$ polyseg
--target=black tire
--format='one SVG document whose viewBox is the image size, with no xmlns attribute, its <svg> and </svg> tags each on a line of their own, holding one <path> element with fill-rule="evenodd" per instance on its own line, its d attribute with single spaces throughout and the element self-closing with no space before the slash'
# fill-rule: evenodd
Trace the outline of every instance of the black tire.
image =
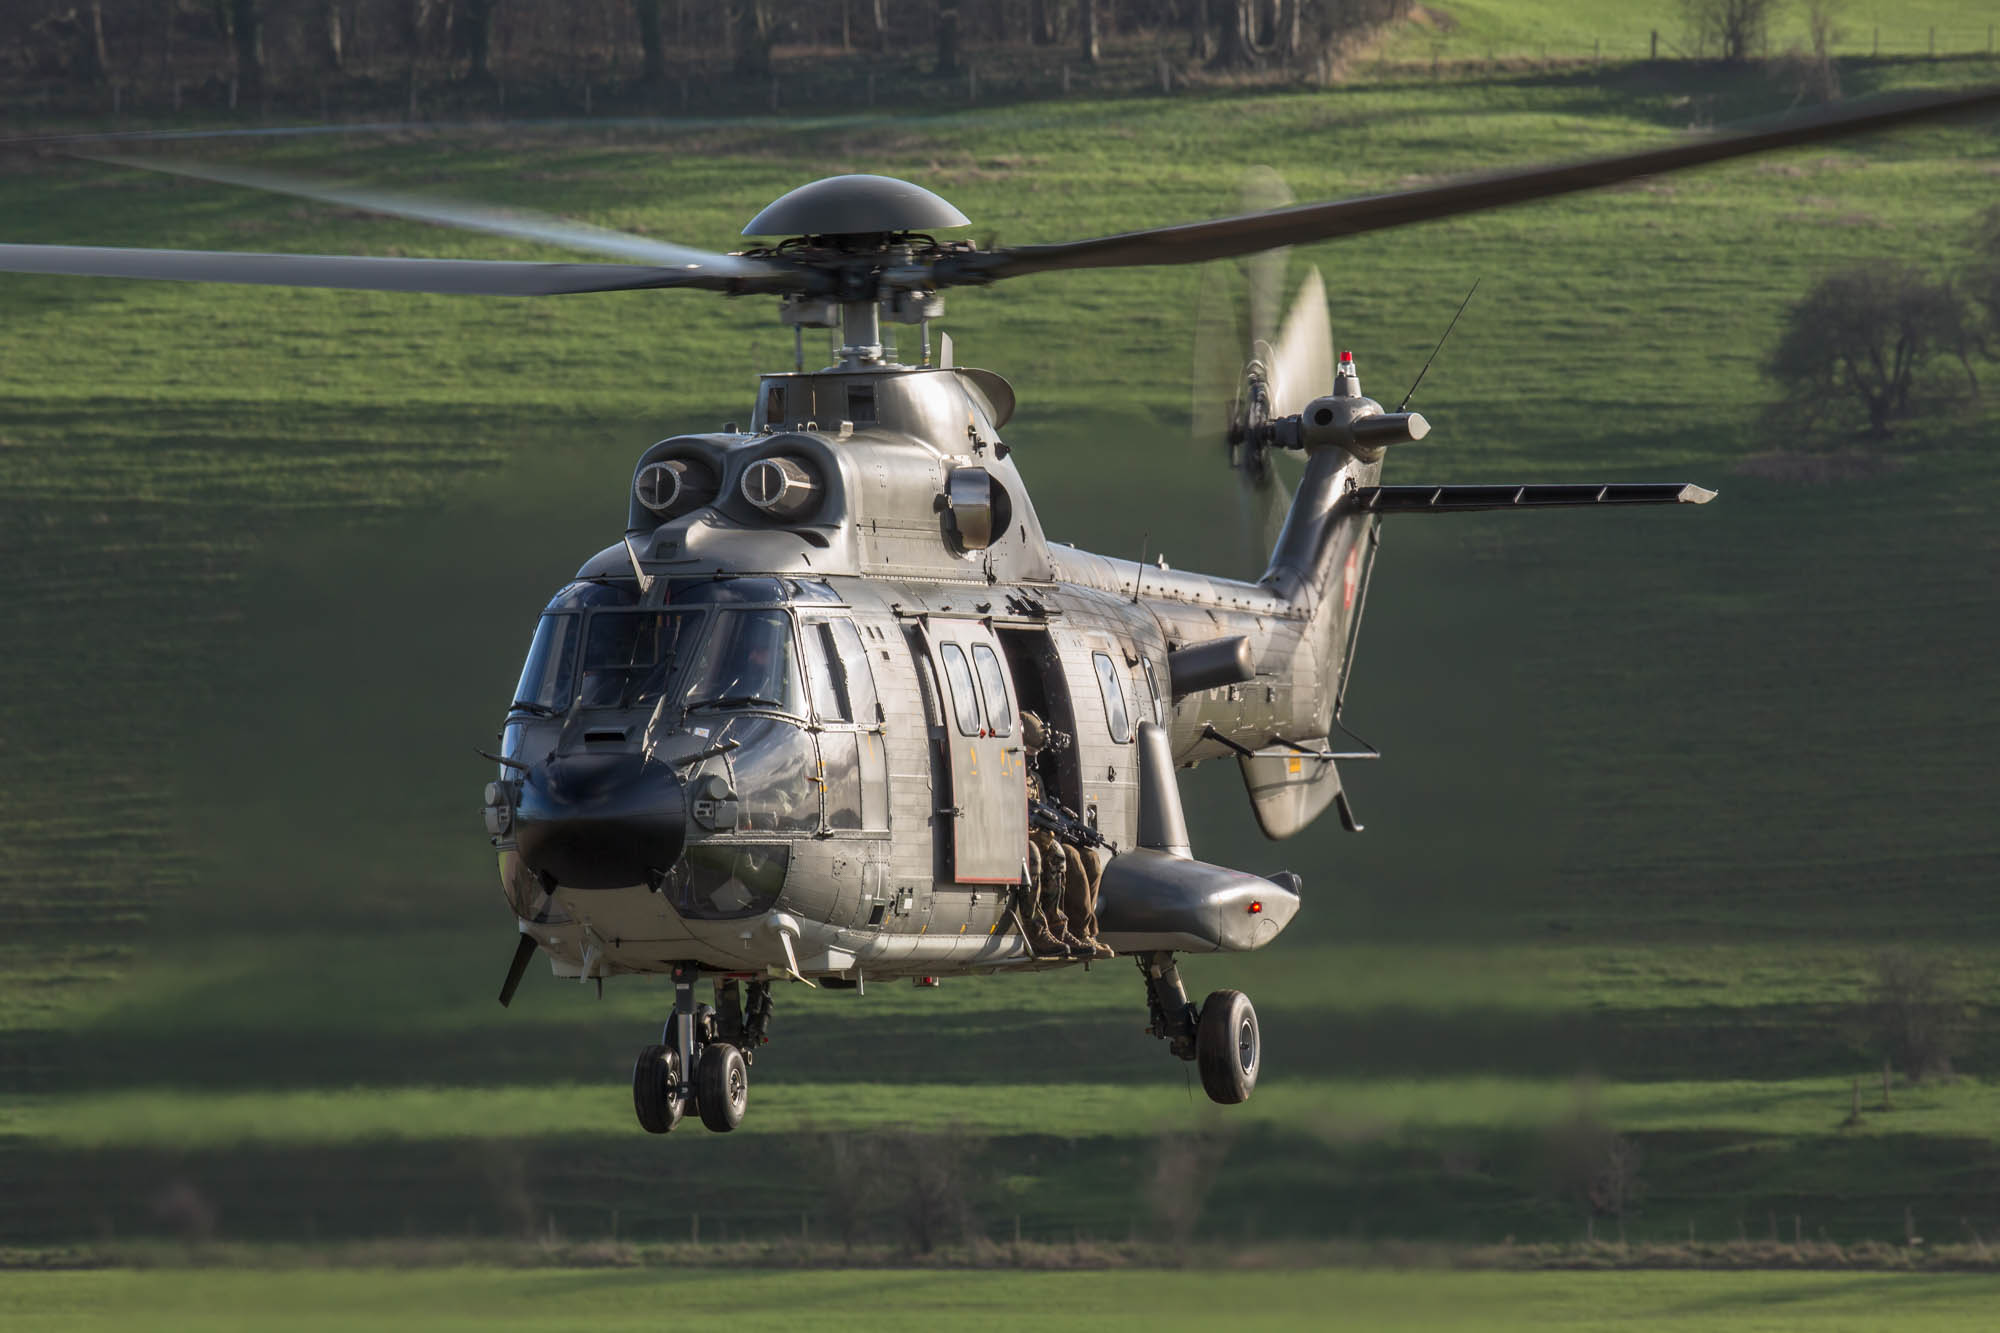
<svg viewBox="0 0 2000 1333">
<path fill-rule="evenodd" d="M 1201 1008 L 1196 1037 L 1196 1056 L 1204 1089 L 1213 1101 L 1223 1104 L 1240 1104 L 1248 1099 L 1255 1086 L 1261 1064 L 1261 1038 L 1255 1011 L 1247 996 L 1236 990 L 1222 990 L 1211 993 Z"/>
<path fill-rule="evenodd" d="M 635 1063 L 633 1077 L 634 1108 L 639 1123 L 648 1133 L 661 1134 L 669 1132 L 680 1123 L 685 1108 L 679 1093 L 679 1060 L 675 1050 L 663 1045 L 655 1044 L 642 1048 Z"/>
<path fill-rule="evenodd" d="M 707 1046 L 702 1052 L 698 1066 L 696 1103 L 703 1123 L 712 1132 L 731 1132 L 741 1124 L 747 1107 L 748 1069 L 741 1050 L 733 1044 L 719 1042 Z"/>
</svg>

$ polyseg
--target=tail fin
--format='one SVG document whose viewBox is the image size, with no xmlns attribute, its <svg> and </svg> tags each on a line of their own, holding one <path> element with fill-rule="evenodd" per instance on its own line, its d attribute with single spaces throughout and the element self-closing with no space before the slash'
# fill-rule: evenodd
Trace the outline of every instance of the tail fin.
<svg viewBox="0 0 2000 1333">
<path fill-rule="evenodd" d="M 1239 755 L 1240 769 L 1261 829 L 1275 840 L 1293 835 L 1338 801 L 1345 826 L 1357 831 L 1334 761 L 1301 752 L 1327 753 L 1326 739 L 1339 719 L 1372 571 L 1382 514 L 1433 514 L 1558 507 L 1620 508 L 1634 505 L 1705 504 L 1715 493 L 1687 483 L 1440 486 L 1380 486 L 1382 447 L 1369 444 L 1358 423 L 1383 414 L 1379 405 L 1361 396 L 1350 358 L 1343 354 L 1334 394 L 1306 405 L 1296 436 L 1306 447 L 1308 464 L 1261 582 L 1304 612 L 1304 647 L 1316 665 L 1313 690 L 1295 695 L 1288 738 L 1295 750 Z M 1315 441 L 1315 418 L 1319 425 L 1340 444 Z"/>
</svg>

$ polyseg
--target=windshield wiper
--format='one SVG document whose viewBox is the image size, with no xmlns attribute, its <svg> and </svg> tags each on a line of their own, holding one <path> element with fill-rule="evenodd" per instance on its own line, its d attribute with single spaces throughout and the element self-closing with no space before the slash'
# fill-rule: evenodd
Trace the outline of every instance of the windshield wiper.
<svg viewBox="0 0 2000 1333">
<path fill-rule="evenodd" d="M 546 717 L 559 715 L 560 710 L 536 701 L 517 699 L 510 703 L 508 711 L 525 711 L 537 716 Z"/>
</svg>

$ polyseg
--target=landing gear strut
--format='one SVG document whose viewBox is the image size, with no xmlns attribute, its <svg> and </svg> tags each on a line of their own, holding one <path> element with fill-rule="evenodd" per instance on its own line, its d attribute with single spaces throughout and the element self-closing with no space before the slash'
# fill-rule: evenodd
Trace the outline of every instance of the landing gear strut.
<svg viewBox="0 0 2000 1333">
<path fill-rule="evenodd" d="M 658 1043 L 642 1048 L 633 1069 L 634 1110 L 641 1127 L 652 1133 L 669 1133 L 691 1111 L 712 1131 L 729 1132 L 740 1125 L 747 1109 L 748 1071 L 756 1049 L 766 1041 L 772 1010 L 770 982 L 751 981 L 747 1006 L 736 978 L 716 978 L 714 1005 L 696 1003 L 694 993 L 701 969 L 691 963 L 674 967 L 675 1002 Z"/>
<path fill-rule="evenodd" d="M 1217 1103 L 1234 1104 L 1246 1101 L 1254 1089 L 1261 1064 L 1261 1035 L 1254 1009 L 1246 994 L 1233 990 L 1213 991 L 1199 1008 L 1190 1002 L 1171 952 L 1157 951 L 1139 954 L 1137 961 L 1146 985 L 1150 1020 L 1148 1034 L 1166 1040 L 1174 1056 L 1197 1064 L 1206 1093 Z"/>
</svg>

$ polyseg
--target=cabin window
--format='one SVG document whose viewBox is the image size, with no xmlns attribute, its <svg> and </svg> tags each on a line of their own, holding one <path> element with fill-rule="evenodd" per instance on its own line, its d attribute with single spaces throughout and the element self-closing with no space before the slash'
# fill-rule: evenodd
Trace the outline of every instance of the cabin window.
<svg viewBox="0 0 2000 1333">
<path fill-rule="evenodd" d="M 981 729 L 980 709 L 970 669 L 963 651 L 957 644 L 947 642 L 940 645 L 940 652 L 949 686 L 951 702 L 959 732 L 966 736 L 977 736 Z"/>
<path fill-rule="evenodd" d="M 852 723 L 854 717 L 831 626 L 827 621 L 808 621 L 803 628 L 807 679 L 817 717 L 823 722 Z"/>
<path fill-rule="evenodd" d="M 854 720 L 865 725 L 881 721 L 881 711 L 866 648 L 853 621 L 842 618 L 829 621 Z"/>
<path fill-rule="evenodd" d="M 555 713 L 565 711 L 569 706 L 574 688 L 573 669 L 580 617 L 573 614 L 545 614 L 541 618 L 513 699 L 512 708 L 534 713 Z"/>
<path fill-rule="evenodd" d="M 700 612 L 597 610 L 591 613 L 584 641 L 580 701 L 584 707 L 616 708 L 653 706 L 665 694 L 683 644 L 691 643 L 702 616 Z"/>
<path fill-rule="evenodd" d="M 1004 673 L 994 650 L 985 644 L 974 644 L 972 654 L 984 696 L 986 711 L 992 733 L 997 736 L 1006 736 L 1012 733 L 1013 721 Z"/>
<path fill-rule="evenodd" d="M 696 843 L 675 867 L 662 890 L 681 916 L 699 920 L 725 920 L 761 914 L 774 904 L 783 886 L 788 868 L 790 846 L 783 843 L 758 844 Z"/>
<path fill-rule="evenodd" d="M 1107 723 L 1112 741 L 1120 743 L 1130 742 L 1131 728 L 1125 696 L 1116 666 L 1107 654 L 1099 652 L 1092 655 L 1093 661 L 1105 708 Z"/>
<path fill-rule="evenodd" d="M 830 730 L 819 733 L 819 740 L 826 825 L 831 830 L 857 830 L 863 828 L 862 805 L 861 744 L 875 739 L 860 732 Z"/>
<path fill-rule="evenodd" d="M 782 428 L 789 424 L 789 417 L 787 413 L 785 388 L 781 385 L 774 384 L 767 387 L 765 409 L 765 426 L 770 429 Z"/>
<path fill-rule="evenodd" d="M 1141 660 L 1146 683 L 1151 699 L 1155 723 L 1165 726 L 1165 702 L 1160 692 L 1153 662 L 1149 656 L 1142 655 Z"/>
<path fill-rule="evenodd" d="M 689 709 L 766 708 L 801 716 L 806 713 L 805 694 L 793 644 L 790 615 L 781 609 L 728 611 L 718 616 L 699 669 L 695 673 L 685 696 Z"/>
</svg>

